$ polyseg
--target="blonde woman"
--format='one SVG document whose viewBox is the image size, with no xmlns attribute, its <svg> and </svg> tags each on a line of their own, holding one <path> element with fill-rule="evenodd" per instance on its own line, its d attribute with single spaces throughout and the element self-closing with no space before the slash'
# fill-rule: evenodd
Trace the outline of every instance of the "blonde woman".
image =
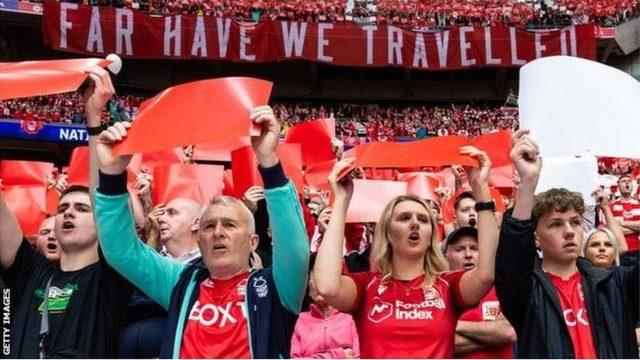
<svg viewBox="0 0 640 360">
<path fill-rule="evenodd" d="M 349 160 L 337 162 L 329 178 L 335 198 L 331 220 L 318 253 L 314 274 L 318 290 L 330 305 L 341 311 L 352 313 L 359 332 L 361 357 L 366 358 L 453 358 L 456 322 L 463 310 L 477 304 L 493 285 L 495 255 L 498 237 L 496 220 L 488 184 L 491 163 L 487 155 L 474 147 L 463 147 L 460 152 L 478 160 L 480 167 L 470 171 L 470 180 L 479 210 L 478 223 L 480 252 L 478 267 L 466 272 L 448 272 L 448 265 L 440 249 L 435 220 L 428 205 L 420 199 L 412 196 L 398 196 L 386 206 L 376 227 L 371 256 L 371 272 L 346 275 L 342 275 L 342 253 L 346 212 L 353 192 L 353 185 L 349 177 L 338 183 L 337 177 L 349 164 Z"/>
<path fill-rule="evenodd" d="M 594 193 L 599 208 L 604 215 L 607 226 L 606 228 L 600 228 L 592 230 L 587 234 L 583 246 L 583 256 L 589 260 L 595 267 L 607 268 L 620 264 L 620 256 L 628 251 L 628 247 L 624 233 L 617 219 L 615 218 L 609 205 L 609 197 L 601 190 Z"/>
</svg>

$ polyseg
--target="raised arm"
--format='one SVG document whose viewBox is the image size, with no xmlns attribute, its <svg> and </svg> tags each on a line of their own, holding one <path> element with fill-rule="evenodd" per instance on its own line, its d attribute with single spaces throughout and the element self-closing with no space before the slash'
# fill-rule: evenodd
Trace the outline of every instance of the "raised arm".
<svg viewBox="0 0 640 360">
<path fill-rule="evenodd" d="M 326 299 L 327 303 L 341 311 L 348 312 L 352 310 L 357 294 L 355 282 L 351 278 L 342 275 L 343 250 L 345 221 L 347 211 L 353 192 L 353 184 L 350 176 L 346 176 L 344 180 L 338 182 L 338 174 L 351 164 L 352 160 L 347 159 L 337 162 L 329 176 L 329 181 L 335 197 L 330 221 L 318 251 L 314 271 L 315 279 L 319 293 Z"/>
<path fill-rule="evenodd" d="M 601 189 L 595 192 L 597 204 L 601 211 L 603 212 L 608 229 L 613 233 L 616 239 L 618 250 L 619 255 L 623 255 L 624 253 L 628 252 L 628 246 L 624 232 L 619 220 L 615 218 L 611 209 L 609 202 L 609 197 Z"/>
<path fill-rule="evenodd" d="M 149 247 L 143 244 L 136 234 L 134 221 L 129 204 L 129 196 L 126 185 L 126 168 L 132 156 L 115 156 L 111 148 L 126 137 L 130 123 L 121 122 L 101 132 L 90 144 L 90 151 L 99 168 L 99 185 L 95 199 L 95 214 L 99 241 L 102 252 L 107 262 L 117 271 L 166 309 L 169 304 L 171 292 L 185 266 L 162 257 Z M 87 102 L 87 118 L 96 118 L 104 105 L 113 93 L 113 88 L 108 73 L 102 68 L 93 68 L 90 73 L 95 85 L 93 93 Z M 96 99 L 103 101 L 101 105 Z"/>
<path fill-rule="evenodd" d="M 483 210 L 485 211 L 478 211 L 478 241 L 479 253 L 478 266 L 464 274 L 460 281 L 460 289 L 463 300 L 467 306 L 474 306 L 486 295 L 493 285 L 494 279 L 495 257 L 498 241 L 498 229 L 495 211 Z M 491 169 L 491 161 L 486 153 L 476 148 L 469 146 L 461 148 L 461 154 L 470 156 L 479 161 L 479 168 L 472 168 L 469 172 L 469 182 L 471 186 L 474 197 L 477 203 L 484 203 L 491 202 L 492 198 L 489 187 L 489 180 Z"/>
<path fill-rule="evenodd" d="M 531 275 L 534 269 L 536 254 L 534 234 L 534 226 L 531 217 L 535 199 L 534 195 L 542 165 L 537 144 L 529 138 L 527 130 L 519 130 L 514 136 L 514 145 L 511 151 L 511 158 L 515 168 L 521 180 L 516 192 L 515 206 L 512 212 L 508 210 L 504 216 L 496 258 L 495 287 L 503 312 L 514 328 L 518 329 L 525 312 L 531 289 Z"/>
<path fill-rule="evenodd" d="M 263 180 L 265 187 L 265 195 L 273 239 L 273 277 L 283 306 L 296 315 L 300 311 L 307 286 L 307 278 L 309 258 L 309 241 L 306 234 L 302 212 L 296 191 L 292 184 L 285 175 L 276 153 L 280 131 L 280 125 L 269 106 L 261 106 L 252 111 L 251 118 L 255 123 L 262 126 L 262 131 L 260 136 L 252 138 L 252 144 Z"/>
<path fill-rule="evenodd" d="M 23 238 L 23 234 L 16 217 L 8 207 L 0 190 L 0 264 L 3 269 L 8 269 L 13 265 L 17 253 Z"/>
</svg>

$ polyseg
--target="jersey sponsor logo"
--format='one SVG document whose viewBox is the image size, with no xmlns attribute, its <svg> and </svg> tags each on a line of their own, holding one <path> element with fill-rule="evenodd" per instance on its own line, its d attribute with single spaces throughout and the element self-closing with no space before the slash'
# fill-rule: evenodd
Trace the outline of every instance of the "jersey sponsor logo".
<svg viewBox="0 0 640 360">
<path fill-rule="evenodd" d="M 68 306 L 72 296 L 74 292 L 78 291 L 78 286 L 75 284 L 66 284 L 62 289 L 56 286 L 51 286 L 49 290 L 48 299 L 48 312 L 52 314 L 63 313 L 65 312 Z M 39 306 L 38 310 L 41 314 L 44 312 L 44 289 L 37 289 L 35 293 L 37 297 L 42 298 L 43 300 Z"/>
<path fill-rule="evenodd" d="M 374 299 L 374 303 L 369 312 L 368 317 L 369 320 L 375 323 L 380 323 L 388 318 L 393 315 L 393 305 L 390 303 L 381 300 L 381 299 L 377 297 Z"/>
<path fill-rule="evenodd" d="M 258 276 L 253 279 L 252 285 L 254 289 L 255 289 L 258 296 L 258 297 L 263 298 L 268 296 L 268 289 L 267 282 L 264 278 L 263 276 Z"/>
<path fill-rule="evenodd" d="M 440 297 L 435 299 L 424 300 L 422 303 L 406 303 L 400 300 L 396 300 L 396 306 L 395 317 L 399 320 L 433 320 L 433 312 L 434 308 L 440 310 L 446 309 L 446 305 Z"/>
<path fill-rule="evenodd" d="M 200 325 L 208 327 L 215 326 L 221 328 L 229 324 L 235 324 L 239 321 L 233 314 L 233 307 L 236 306 L 240 307 L 243 316 L 246 320 L 246 316 L 244 308 L 244 303 L 240 301 L 236 302 L 230 302 L 224 305 L 208 304 L 202 304 L 196 301 L 189 315 L 189 320 L 198 321 Z"/>
<path fill-rule="evenodd" d="M 575 327 L 579 324 L 585 326 L 589 326 L 589 323 L 586 310 L 583 307 L 576 312 L 572 309 L 566 309 L 563 313 L 565 322 L 568 327 Z"/>
<path fill-rule="evenodd" d="M 501 313 L 499 301 L 489 301 L 482 303 L 482 319 L 485 321 L 493 321 L 497 320 Z"/>
</svg>

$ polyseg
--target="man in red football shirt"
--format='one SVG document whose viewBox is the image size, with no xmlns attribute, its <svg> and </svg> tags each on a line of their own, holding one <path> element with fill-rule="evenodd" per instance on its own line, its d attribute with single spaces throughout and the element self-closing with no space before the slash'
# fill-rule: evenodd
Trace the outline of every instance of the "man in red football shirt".
<svg viewBox="0 0 640 360">
<path fill-rule="evenodd" d="M 628 175 L 622 175 L 618 180 L 618 188 L 621 195 L 621 198 L 615 201 L 610 204 L 613 214 L 619 221 L 622 226 L 628 245 L 629 251 L 633 252 L 637 252 L 639 248 L 640 228 L 640 201 L 633 197 L 633 185 L 632 178 Z"/>
<path fill-rule="evenodd" d="M 455 351 L 457 357 L 469 359 L 510 359 L 513 355 L 512 347 L 516 340 L 516 332 L 500 311 L 500 305 L 495 293 L 495 289 L 493 287 L 475 308 L 465 311 L 460 317 L 456 326 Z M 473 227 L 465 226 L 453 231 L 448 237 L 445 244 L 444 254 L 452 271 L 473 269 L 477 264 L 479 256 L 478 239 L 478 230 Z"/>
</svg>

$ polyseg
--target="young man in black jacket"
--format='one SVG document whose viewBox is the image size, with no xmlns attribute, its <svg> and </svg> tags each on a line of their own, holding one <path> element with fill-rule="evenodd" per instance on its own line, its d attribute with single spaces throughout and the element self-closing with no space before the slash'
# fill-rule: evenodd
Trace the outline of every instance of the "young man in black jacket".
<svg viewBox="0 0 640 360">
<path fill-rule="evenodd" d="M 606 270 L 593 267 L 590 262 L 579 256 L 584 234 L 582 227 L 582 214 L 585 208 L 581 195 L 564 189 L 553 189 L 534 196 L 542 164 L 537 145 L 529 136 L 527 131 L 520 131 L 515 135 L 511 158 L 521 180 L 517 190 L 516 205 L 512 212 L 505 213 L 496 260 L 495 285 L 503 312 L 514 327 L 518 337 L 516 358 L 638 358 L 638 350 L 634 331 L 639 312 L 639 289 L 638 262 L 628 267 L 616 267 Z M 542 250 L 543 260 L 537 260 L 536 246 Z"/>
</svg>

